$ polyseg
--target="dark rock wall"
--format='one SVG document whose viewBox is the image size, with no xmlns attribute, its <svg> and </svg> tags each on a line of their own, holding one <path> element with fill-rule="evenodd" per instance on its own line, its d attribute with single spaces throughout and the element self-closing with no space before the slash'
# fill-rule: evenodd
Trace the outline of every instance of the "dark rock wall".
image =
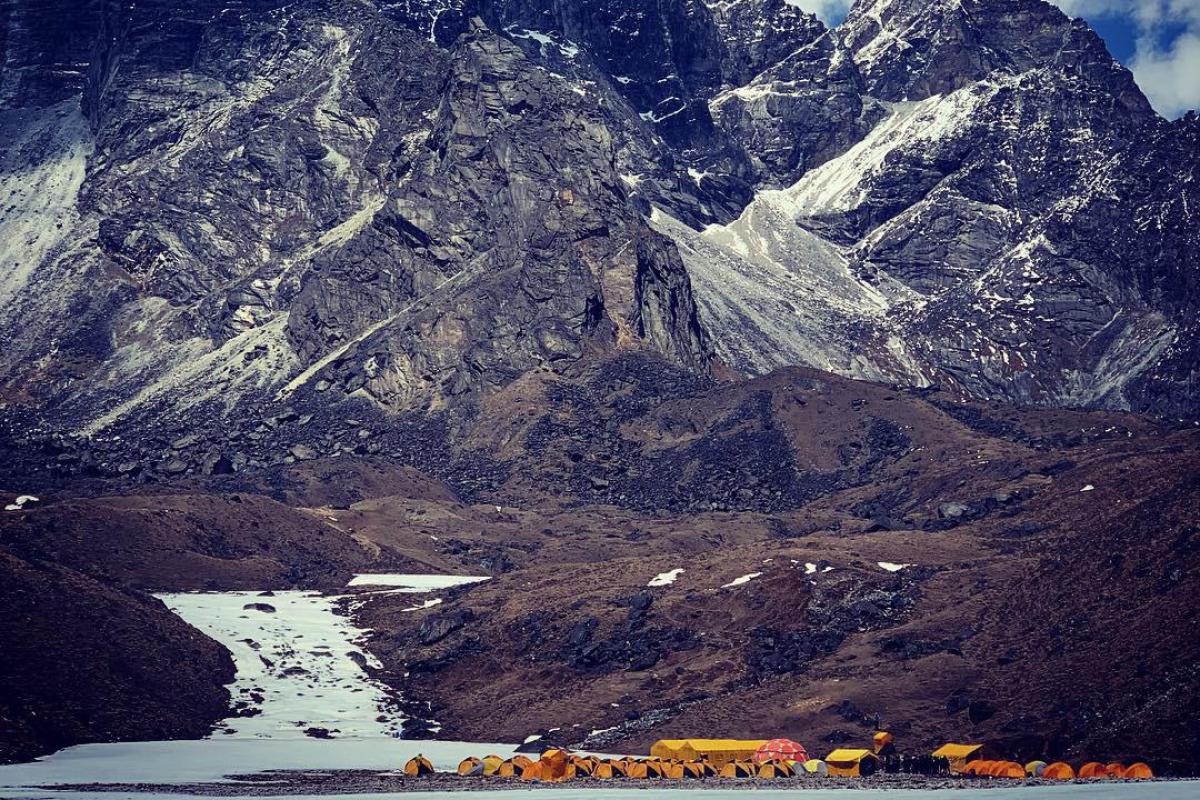
<svg viewBox="0 0 1200 800">
<path fill-rule="evenodd" d="M 0 109 L 52 105 L 79 93 L 83 87 L 100 23 L 101 0 L 5 0 L 0 5 Z"/>
</svg>

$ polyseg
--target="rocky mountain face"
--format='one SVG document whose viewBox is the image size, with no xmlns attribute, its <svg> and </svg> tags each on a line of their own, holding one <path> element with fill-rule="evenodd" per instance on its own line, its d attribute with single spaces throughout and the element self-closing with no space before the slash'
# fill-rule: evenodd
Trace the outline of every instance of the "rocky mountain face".
<svg viewBox="0 0 1200 800">
<path fill-rule="evenodd" d="M 0 175 L 0 327 L 10 340 L 0 359 L 7 446 L 23 453 L 22 469 L 147 475 L 149 462 L 195 473 L 289 460 L 291 445 L 328 452 L 334 445 L 309 435 L 281 450 L 254 449 L 265 420 L 332 414 L 348 399 L 366 399 L 390 416 L 452 414 L 464 436 L 481 402 L 520 377 L 637 349 L 661 355 L 699 380 L 802 364 L 857 377 L 1028 404 L 1122 408 L 1179 416 L 1195 414 L 1198 120 L 1163 121 L 1092 31 L 1040 0 L 862 0 L 834 31 L 783 0 L 566 2 L 559 0 L 206 0 L 6 2 L 1 10 Z M 163 445 L 194 432 L 214 445 L 199 456 Z"/>
<path fill-rule="evenodd" d="M 1185 205 L 1194 195 L 1196 118 L 1168 124 L 1154 114 L 1126 71 L 1115 63 L 1095 34 L 1043 2 L 894 2 L 857 3 L 837 33 L 844 50 L 835 58 L 864 102 L 841 119 L 870 128 L 850 146 L 787 178 L 781 190 L 760 192 L 738 221 L 699 233 L 663 221 L 683 248 L 709 323 L 730 333 L 713 337 L 722 358 L 759 373 L 801 359 L 843 373 L 916 385 L 936 383 L 976 396 L 1048 405 L 1102 405 L 1191 414 L 1193 368 L 1183 366 L 1177 352 L 1192 352 L 1195 326 L 1163 297 L 1190 297 L 1196 269 L 1194 246 L 1175 243 L 1194 236 Z M 797 92 L 770 70 L 713 106 L 751 105 L 750 117 L 769 115 L 769 97 Z M 1148 163 L 1187 165 L 1154 181 L 1158 199 L 1144 196 Z M 1151 237 L 1164 249 L 1152 256 L 1137 244 L 1152 219 Z M 742 120 L 747 111 L 717 115 L 720 120 Z"/>
</svg>

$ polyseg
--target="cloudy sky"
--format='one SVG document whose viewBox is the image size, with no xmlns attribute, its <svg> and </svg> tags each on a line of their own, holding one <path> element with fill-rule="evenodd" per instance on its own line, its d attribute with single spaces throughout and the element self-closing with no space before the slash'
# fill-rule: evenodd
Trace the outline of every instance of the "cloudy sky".
<svg viewBox="0 0 1200 800">
<path fill-rule="evenodd" d="M 1157 110 L 1165 116 L 1174 118 L 1200 106 L 1200 0 L 1051 0 L 1070 15 L 1083 17 L 1107 41 L 1110 51 L 1133 71 L 1140 86 Z M 843 18 L 852 0 L 789 0 L 793 3 L 816 13 L 828 22 L 837 23 Z"/>
</svg>

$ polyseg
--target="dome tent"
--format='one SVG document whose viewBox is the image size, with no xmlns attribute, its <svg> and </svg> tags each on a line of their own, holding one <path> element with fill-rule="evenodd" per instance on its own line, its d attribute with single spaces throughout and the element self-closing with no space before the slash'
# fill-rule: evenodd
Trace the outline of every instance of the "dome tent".
<svg viewBox="0 0 1200 800">
<path fill-rule="evenodd" d="M 415 777 L 433 774 L 434 770 L 431 762 L 421 754 L 410 759 L 405 765 L 403 771 L 406 776 Z"/>
<path fill-rule="evenodd" d="M 767 741 L 756 750 L 751 761 L 757 764 L 761 764 L 767 761 L 790 761 L 803 762 L 808 760 L 809 756 L 803 745 L 790 739 L 778 738 Z"/>
</svg>

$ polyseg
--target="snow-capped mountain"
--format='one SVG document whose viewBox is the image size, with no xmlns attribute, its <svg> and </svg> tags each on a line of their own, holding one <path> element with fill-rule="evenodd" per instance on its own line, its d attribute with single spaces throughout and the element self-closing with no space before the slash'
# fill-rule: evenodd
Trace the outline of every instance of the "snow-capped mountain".
<svg viewBox="0 0 1200 800">
<path fill-rule="evenodd" d="M 592 355 L 647 347 L 702 377 L 718 366 L 751 375 L 794 364 L 917 387 L 939 384 L 967 395 L 1046 405 L 1102 406 L 1190 416 L 1196 412 L 1197 325 L 1197 118 L 1163 121 L 1094 33 L 1041 0 L 861 0 L 834 31 L 783 0 L 384 0 L 100 0 L 10 0 L 0 8 L 0 198 L 0 326 L 9 341 L 0 358 L 0 390 L 10 418 L 111 442 L 135 430 L 239 426 L 280 406 L 368 398 L 390 413 L 460 409 L 535 369 L 561 370 Z"/>
</svg>

